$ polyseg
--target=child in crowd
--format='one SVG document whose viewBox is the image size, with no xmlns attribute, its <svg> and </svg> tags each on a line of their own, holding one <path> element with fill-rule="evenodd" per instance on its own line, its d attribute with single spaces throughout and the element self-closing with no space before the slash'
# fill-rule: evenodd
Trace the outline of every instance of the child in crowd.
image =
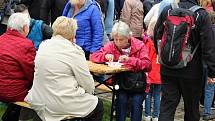
<svg viewBox="0 0 215 121">
<path fill-rule="evenodd" d="M 152 121 L 158 121 L 159 112 L 160 108 L 160 97 L 161 87 L 160 70 L 160 64 L 158 62 L 158 56 L 157 56 L 153 41 L 146 35 L 143 36 L 144 40 L 143 40 L 145 44 L 148 48 L 149 52 L 149 58 L 151 59 L 152 65 L 152 69 L 148 74 L 148 81 L 146 82 L 150 82 L 150 90 L 148 94 L 147 92 L 145 103 L 145 118 L 144 116 L 145 121 L 151 121 L 152 118 Z M 151 101 L 153 96 L 154 102 L 153 108 L 153 112 L 151 115 Z"/>
</svg>

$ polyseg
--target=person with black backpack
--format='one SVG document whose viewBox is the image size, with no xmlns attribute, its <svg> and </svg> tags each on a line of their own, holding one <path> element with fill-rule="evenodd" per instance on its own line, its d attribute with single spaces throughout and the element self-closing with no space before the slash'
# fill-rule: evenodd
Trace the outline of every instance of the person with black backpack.
<svg viewBox="0 0 215 121">
<path fill-rule="evenodd" d="M 159 55 L 159 61 L 161 65 L 160 72 L 161 72 L 162 88 L 162 94 L 160 110 L 159 121 L 174 121 L 174 116 L 176 108 L 180 101 L 182 95 L 184 102 L 185 112 L 184 121 L 200 121 L 199 106 L 199 101 L 202 91 L 202 85 L 204 84 L 203 77 L 203 62 L 207 65 L 208 69 L 208 79 L 211 83 L 215 83 L 215 39 L 212 31 L 211 26 L 210 18 L 207 12 L 202 8 L 197 5 L 197 0 L 180 0 L 179 4 L 173 4 L 164 8 L 156 24 L 154 31 L 154 43 L 156 48 Z"/>
</svg>

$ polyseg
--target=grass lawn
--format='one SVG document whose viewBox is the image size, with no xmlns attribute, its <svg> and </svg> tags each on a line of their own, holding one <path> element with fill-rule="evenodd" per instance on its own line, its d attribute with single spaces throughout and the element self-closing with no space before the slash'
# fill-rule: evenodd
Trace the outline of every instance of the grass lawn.
<svg viewBox="0 0 215 121">
<path fill-rule="evenodd" d="M 110 117 L 111 107 L 111 102 L 106 100 L 103 100 L 104 108 L 104 112 L 103 121 L 110 121 Z M 0 104 L 0 116 L 1 118 L 3 114 L 6 108 L 6 106 Z M 129 119 L 125 120 L 128 121 L 129 121 Z M 1 121 L 1 119 L 0 120 Z"/>
</svg>

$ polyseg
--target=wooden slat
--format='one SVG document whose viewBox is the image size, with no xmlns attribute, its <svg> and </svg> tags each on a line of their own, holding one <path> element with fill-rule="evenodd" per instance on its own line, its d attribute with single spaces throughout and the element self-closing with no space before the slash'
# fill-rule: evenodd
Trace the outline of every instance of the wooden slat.
<svg viewBox="0 0 215 121">
<path fill-rule="evenodd" d="M 29 108 L 31 109 L 30 105 L 26 102 L 14 102 L 14 104 L 24 107 Z"/>
<path fill-rule="evenodd" d="M 99 90 L 107 92 L 112 91 L 111 89 L 110 89 L 106 86 L 102 84 L 97 87 L 96 88 L 96 89 L 100 89 Z M 95 82 L 95 86 L 99 84 L 98 82 Z M 109 87 L 114 88 L 112 86 Z"/>
</svg>

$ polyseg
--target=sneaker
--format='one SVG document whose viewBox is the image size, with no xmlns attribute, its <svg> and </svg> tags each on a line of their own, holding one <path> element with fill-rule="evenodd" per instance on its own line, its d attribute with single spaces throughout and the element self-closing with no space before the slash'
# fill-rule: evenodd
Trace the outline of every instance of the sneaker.
<svg viewBox="0 0 215 121">
<path fill-rule="evenodd" d="M 151 116 L 146 116 L 145 118 L 144 116 L 144 121 L 151 121 Z"/>
<path fill-rule="evenodd" d="M 200 113 L 200 117 L 203 117 L 204 116 L 204 112 L 202 110 Z"/>
<path fill-rule="evenodd" d="M 210 120 L 215 119 L 215 115 L 205 115 L 207 116 L 203 116 L 203 120 Z"/>
<path fill-rule="evenodd" d="M 204 108 L 204 105 L 200 104 L 199 106 L 202 108 Z"/>
<path fill-rule="evenodd" d="M 158 120 L 157 116 L 156 118 L 152 118 L 152 121 L 158 121 Z"/>
<path fill-rule="evenodd" d="M 215 106 L 213 105 L 211 108 L 211 110 L 215 110 Z"/>
</svg>

